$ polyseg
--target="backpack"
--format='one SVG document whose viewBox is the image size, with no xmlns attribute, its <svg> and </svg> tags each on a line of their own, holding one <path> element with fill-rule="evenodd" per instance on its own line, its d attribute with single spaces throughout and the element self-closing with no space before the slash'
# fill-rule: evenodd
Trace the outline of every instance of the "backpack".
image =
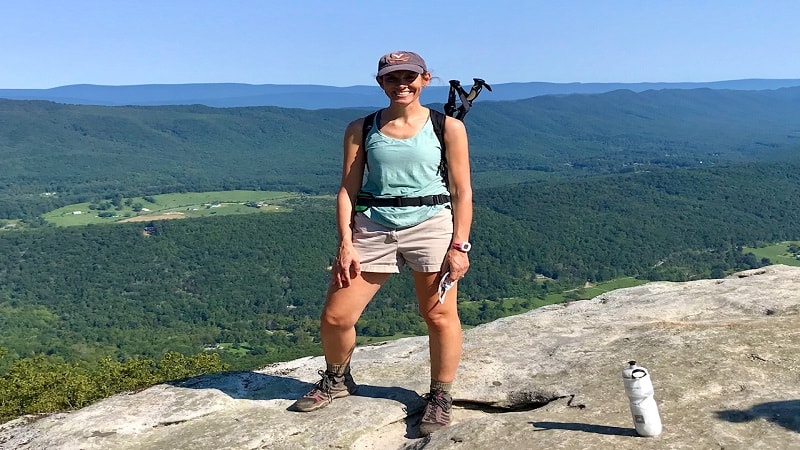
<svg viewBox="0 0 800 450">
<path fill-rule="evenodd" d="M 445 114 L 436 110 L 429 108 L 431 120 L 434 132 L 437 137 L 440 144 L 441 152 L 441 157 L 438 172 L 442 177 L 446 186 L 449 186 L 446 156 L 446 150 L 444 136 L 444 126 L 446 118 Z M 365 116 L 362 129 L 362 139 L 361 144 L 362 148 L 366 149 L 366 139 L 373 126 L 377 114 L 380 121 L 380 110 Z"/>
<path fill-rule="evenodd" d="M 449 80 L 450 88 L 448 97 L 448 101 L 444 106 L 445 113 L 429 108 L 431 120 L 434 132 L 439 140 L 441 151 L 440 163 L 438 168 L 438 172 L 442 177 L 446 187 L 449 189 L 449 182 L 444 135 L 444 129 L 446 117 L 450 116 L 462 121 L 471 108 L 473 100 L 478 96 L 484 87 L 491 92 L 491 86 L 486 83 L 483 79 L 477 78 L 473 78 L 474 83 L 469 93 L 467 93 L 458 80 Z M 366 150 L 366 138 L 373 126 L 377 114 L 379 122 L 381 109 L 364 117 L 361 146 Z"/>
</svg>

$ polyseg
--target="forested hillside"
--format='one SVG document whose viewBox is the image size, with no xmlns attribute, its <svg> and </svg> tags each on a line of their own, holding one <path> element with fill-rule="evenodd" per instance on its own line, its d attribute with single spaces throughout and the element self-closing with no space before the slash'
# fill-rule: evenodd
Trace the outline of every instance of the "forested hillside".
<svg viewBox="0 0 800 450">
<path fill-rule="evenodd" d="M 151 108 L 124 108 L 72 106 L 41 102 L 0 101 L 0 154 L 4 162 L 4 170 L 0 174 L 0 218 L 34 217 L 55 207 L 121 194 L 126 197 L 174 192 L 243 189 L 252 189 L 331 192 L 338 177 L 342 129 L 358 113 L 342 110 L 312 111 L 271 108 L 216 109 L 198 106 Z M 53 192 L 54 196 L 42 197 L 44 192 Z"/>
<path fill-rule="evenodd" d="M 346 124 L 367 111 L 346 109 L 312 111 L 269 107 L 239 108 L 212 108 L 200 106 L 130 107 L 75 106 L 44 102 L 0 100 L 0 157 L 4 163 L 0 176 L 0 218 L 25 218 L 30 220 L 54 207 L 121 194 L 126 197 L 174 192 L 240 189 L 288 190 L 315 193 L 333 193 L 338 182 L 342 134 Z M 800 145 L 800 87 L 770 91 L 672 90 L 642 92 L 618 91 L 600 95 L 545 96 L 514 102 L 479 102 L 466 120 L 470 134 L 475 182 L 477 187 L 560 176 L 579 176 L 662 167 L 694 167 L 735 162 L 775 160 L 791 157 Z"/>
<path fill-rule="evenodd" d="M 525 245 L 536 265 L 535 272 L 558 279 L 601 281 L 631 275 L 649 279 L 683 280 L 721 276 L 724 270 L 759 263 L 740 254 L 739 246 L 800 238 L 800 164 L 769 164 L 765 163 L 703 169 L 674 169 L 592 177 L 585 179 L 522 184 L 482 190 L 477 193 L 476 203 L 513 220 L 520 227 L 529 233 L 531 245 Z M 487 230 L 485 237 L 492 237 L 492 231 Z M 483 228 L 478 218 L 478 229 Z"/>
<path fill-rule="evenodd" d="M 241 367 L 318 352 L 317 322 L 336 244 L 332 201 L 296 203 L 293 212 L 157 222 L 155 235 L 144 235 L 141 223 L 62 228 L 48 227 L 21 232 L 0 233 L 0 275 L 4 281 L 0 289 L 0 347 L 10 348 L 18 357 L 47 352 L 69 358 L 98 359 L 108 355 L 157 357 L 170 349 L 187 354 L 221 347 L 225 361 Z M 579 285 L 624 276 L 658 279 L 683 280 L 724 275 L 727 270 L 755 267 L 765 262 L 741 254 L 739 246 L 796 238 L 800 233 L 800 164 L 760 164 L 728 168 L 667 170 L 595 177 L 581 180 L 544 182 L 477 190 L 472 267 L 460 290 L 462 302 L 491 300 L 514 296 L 532 299 Z M 407 277 L 394 277 L 372 304 L 358 327 L 361 334 L 377 336 L 424 332 Z M 462 309 L 466 324 L 478 324 L 505 314 L 500 303 L 486 303 L 479 315 L 471 308 Z"/>
<path fill-rule="evenodd" d="M 664 167 L 698 167 L 732 162 L 765 161 L 794 157 L 800 145 L 800 87 L 775 91 L 736 91 L 704 90 L 648 91 L 641 93 L 622 91 L 590 96 L 547 96 L 514 102 L 501 102 L 480 105 L 481 109 L 468 118 L 475 122 L 469 123 L 471 142 L 476 150 L 474 156 L 476 171 L 527 169 L 553 171 L 566 175 L 609 173 Z"/>
</svg>

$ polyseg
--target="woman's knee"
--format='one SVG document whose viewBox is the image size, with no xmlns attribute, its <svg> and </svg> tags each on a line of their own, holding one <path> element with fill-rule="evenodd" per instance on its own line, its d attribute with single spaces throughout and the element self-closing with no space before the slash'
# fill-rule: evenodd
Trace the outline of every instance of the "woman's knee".
<svg viewBox="0 0 800 450">
<path fill-rule="evenodd" d="M 331 329 L 350 329 L 355 326 L 358 319 L 351 314 L 343 314 L 324 308 L 320 318 L 321 326 Z"/>
<path fill-rule="evenodd" d="M 422 312 L 423 318 L 428 326 L 429 330 L 444 330 L 456 326 L 460 326 L 460 321 L 457 312 L 451 312 L 447 311 L 445 312 L 439 311 L 433 310 Z"/>
</svg>

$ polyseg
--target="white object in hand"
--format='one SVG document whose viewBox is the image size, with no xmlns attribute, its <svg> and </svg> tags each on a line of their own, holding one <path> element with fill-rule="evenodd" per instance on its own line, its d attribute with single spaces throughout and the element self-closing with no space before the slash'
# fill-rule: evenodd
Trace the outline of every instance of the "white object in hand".
<svg viewBox="0 0 800 450">
<path fill-rule="evenodd" d="M 440 304 L 444 304 L 446 294 L 448 290 L 454 286 L 457 281 L 455 280 L 450 280 L 449 277 L 450 273 L 446 272 L 442 277 L 439 286 L 438 294 L 439 293 L 438 299 Z"/>
</svg>

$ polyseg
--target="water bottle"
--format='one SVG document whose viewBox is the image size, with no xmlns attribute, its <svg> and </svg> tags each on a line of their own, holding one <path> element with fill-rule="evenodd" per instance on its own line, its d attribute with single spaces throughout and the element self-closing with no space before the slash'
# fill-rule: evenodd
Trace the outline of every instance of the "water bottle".
<svg viewBox="0 0 800 450">
<path fill-rule="evenodd" d="M 659 435 L 662 430 L 662 425 L 654 395 L 654 390 L 649 372 L 646 368 L 636 365 L 636 361 L 630 361 L 628 367 L 624 368 L 622 375 L 626 393 L 629 399 L 631 412 L 636 432 L 641 436 L 651 437 Z"/>
</svg>

